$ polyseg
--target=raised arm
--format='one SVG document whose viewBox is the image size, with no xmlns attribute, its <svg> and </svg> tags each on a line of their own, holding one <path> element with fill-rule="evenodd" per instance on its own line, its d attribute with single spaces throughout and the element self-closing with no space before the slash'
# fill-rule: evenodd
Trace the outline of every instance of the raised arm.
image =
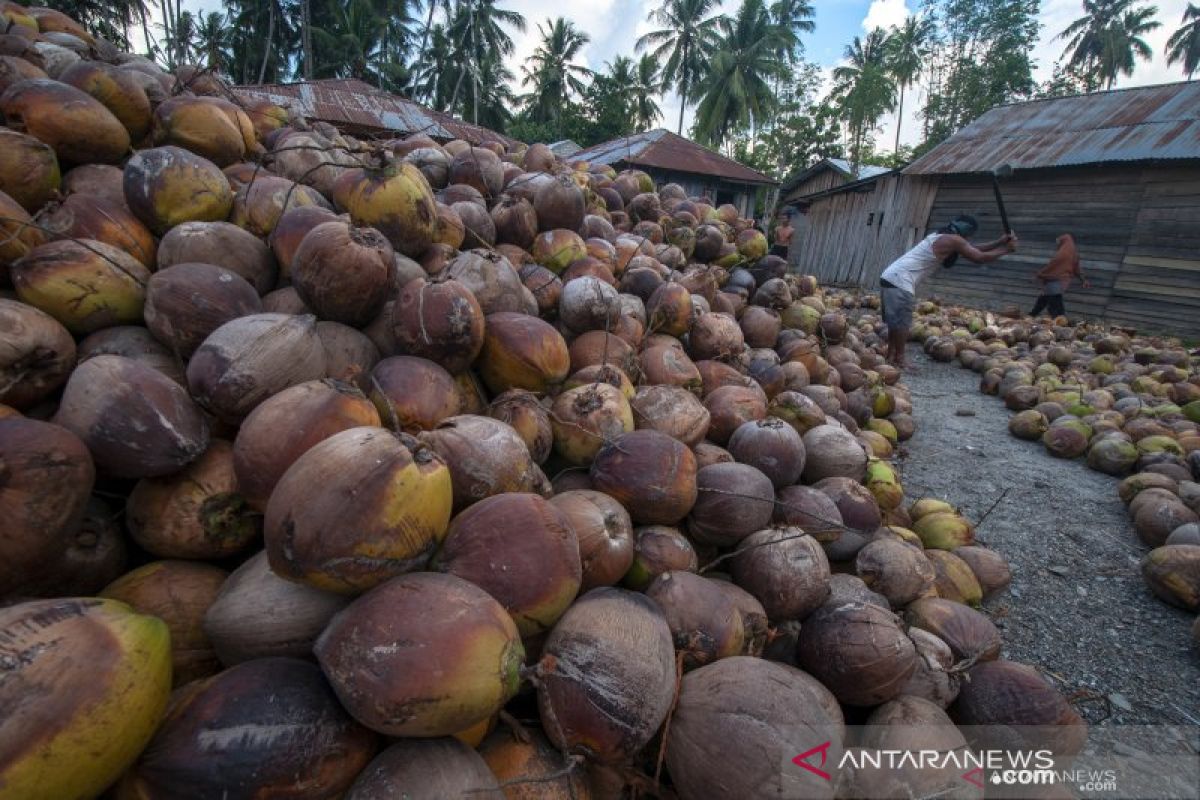
<svg viewBox="0 0 1200 800">
<path fill-rule="evenodd" d="M 971 261 L 978 263 L 986 263 L 994 261 L 1009 253 L 1015 251 L 1017 240 L 1016 235 L 1007 234 L 1001 239 L 976 247 L 961 236 L 953 235 L 948 235 L 942 238 L 946 239 L 950 250 Z"/>
</svg>

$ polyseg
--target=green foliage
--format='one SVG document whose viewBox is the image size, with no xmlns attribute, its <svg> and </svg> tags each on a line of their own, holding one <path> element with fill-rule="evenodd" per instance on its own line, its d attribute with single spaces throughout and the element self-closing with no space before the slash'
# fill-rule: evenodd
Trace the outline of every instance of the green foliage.
<svg viewBox="0 0 1200 800">
<path fill-rule="evenodd" d="M 1181 27 L 1174 32 L 1167 43 L 1167 58 L 1169 64 L 1180 63 L 1188 80 L 1192 79 L 1196 72 L 1200 70 L 1200 5 L 1189 3 L 1183 15 Z"/>
<path fill-rule="evenodd" d="M 582 95 L 586 87 L 583 79 L 591 75 L 589 70 L 572 62 L 578 55 L 580 50 L 590 41 L 590 37 L 564 18 L 560 17 L 554 20 L 548 20 L 545 27 L 539 24 L 538 29 L 543 40 L 524 68 L 522 85 L 531 87 L 531 92 L 523 97 L 529 118 L 534 121 L 547 122 L 557 120 L 571 103 L 573 98 Z"/>
<path fill-rule="evenodd" d="M 861 163 L 865 141 L 877 125 L 879 118 L 896 104 L 897 83 L 889 67 L 887 42 L 889 38 L 881 28 L 875 28 L 864 40 L 857 37 L 845 48 L 844 57 L 847 63 L 835 69 L 833 75 L 835 83 L 832 96 L 850 130 L 849 157 L 853 164 Z"/>
<path fill-rule="evenodd" d="M 1150 60 L 1152 50 L 1141 36 L 1162 26 L 1152 18 L 1157 14 L 1157 8 L 1137 5 L 1141 0 L 1084 0 L 1083 5 L 1085 15 L 1071 23 L 1057 38 L 1068 39 L 1064 56 L 1069 56 L 1067 64 L 1083 77 L 1089 92 L 1102 86 L 1111 89 L 1120 75 L 1131 75 L 1138 59 Z"/>
<path fill-rule="evenodd" d="M 1038 37 L 1038 0 L 926 0 L 925 11 L 939 28 L 927 71 L 929 84 L 927 100 L 923 110 L 926 143 L 930 146 L 941 141 L 992 107 L 1030 98 L 1036 89 L 1032 76 L 1031 50 Z"/>
<path fill-rule="evenodd" d="M 661 27 L 640 37 L 635 44 L 636 51 L 650 50 L 649 54 L 662 65 L 663 89 L 676 89 L 682 99 L 677 131 L 682 134 L 683 113 L 693 96 L 695 87 L 707 70 L 707 62 L 718 41 L 720 17 L 711 13 L 717 5 L 717 0 L 663 0 L 662 5 L 648 14 L 647 19 Z"/>
</svg>

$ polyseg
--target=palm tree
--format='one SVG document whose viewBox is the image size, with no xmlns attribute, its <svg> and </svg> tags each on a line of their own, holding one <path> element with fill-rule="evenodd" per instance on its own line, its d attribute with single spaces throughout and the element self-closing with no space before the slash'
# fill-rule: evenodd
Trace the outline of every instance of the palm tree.
<svg viewBox="0 0 1200 800">
<path fill-rule="evenodd" d="M 582 79 L 592 73 L 585 67 L 571 63 L 591 38 L 562 16 L 553 20 L 547 19 L 546 28 L 539 24 L 538 29 L 542 42 L 523 68 L 523 86 L 531 86 L 532 90 L 525 98 L 531 119 L 542 122 L 559 120 L 563 110 L 571 101 L 571 94 L 582 95 L 586 87 Z M 632 81 L 632 62 L 625 58 L 629 80 Z"/>
<path fill-rule="evenodd" d="M 448 107 L 450 111 L 456 108 L 464 82 L 469 75 L 474 99 L 471 105 L 475 108 L 479 107 L 478 99 L 485 63 L 490 60 L 502 60 L 514 53 L 514 42 L 503 26 L 509 26 L 523 32 L 525 28 L 525 19 L 520 13 L 496 7 L 497 0 L 459 0 L 456 8 L 447 25 L 447 34 L 454 43 L 457 56 L 461 61 L 461 66 Z"/>
<path fill-rule="evenodd" d="M 804 50 L 800 37 L 801 33 L 811 33 L 815 31 L 814 10 L 809 0 L 775 0 L 770 7 L 771 19 L 779 30 L 781 42 L 784 46 L 780 56 L 790 64 L 795 64 Z"/>
<path fill-rule="evenodd" d="M 1167 43 L 1168 53 L 1167 59 L 1169 65 L 1182 61 L 1183 69 L 1189 81 L 1200 68 L 1200 6 L 1190 3 L 1183 16 L 1181 27 L 1173 33 Z"/>
<path fill-rule="evenodd" d="M 384 51 L 383 42 L 386 26 L 375 10 L 370 0 L 349 0 L 344 5 L 336 0 L 331 0 L 330 7 L 333 12 L 333 22 L 326 27 L 314 26 L 312 32 L 316 46 L 313 70 L 316 77 L 331 77 L 354 78 L 383 86 L 382 64 Z"/>
<path fill-rule="evenodd" d="M 450 39 L 444 26 L 433 25 L 427 46 L 422 49 L 423 55 L 415 67 L 413 77 L 414 97 L 432 107 L 442 109 L 448 106 L 451 95 L 460 75 L 465 71 L 455 57 L 454 42 Z"/>
<path fill-rule="evenodd" d="M 879 118 L 895 104 L 896 84 L 888 69 L 886 47 L 887 36 L 882 29 L 876 28 L 863 40 L 856 36 L 851 44 L 845 48 L 844 57 L 847 63 L 836 68 L 833 74 L 835 83 L 833 93 L 850 133 L 850 158 L 856 170 L 860 162 L 861 151 L 866 135 L 876 124 Z"/>
<path fill-rule="evenodd" d="M 216 12 L 207 12 L 196 29 L 195 54 L 204 67 L 215 70 L 224 74 L 227 68 L 231 46 L 233 40 L 231 26 L 226 16 Z"/>
<path fill-rule="evenodd" d="M 416 76 L 422 72 L 431 53 L 428 49 L 429 42 L 434 25 L 434 16 L 440 8 L 448 19 L 451 13 L 451 0 L 419 0 L 425 6 L 427 14 L 422 30 L 421 41 L 416 53 L 416 58 L 413 67 L 413 80 L 416 81 Z M 415 82 L 412 88 L 416 89 Z"/>
<path fill-rule="evenodd" d="M 899 152 L 900 129 L 902 122 L 905 90 L 916 81 L 929 54 L 931 41 L 935 31 L 934 25 L 929 18 L 914 16 L 908 16 L 902 26 L 893 26 L 885 44 L 887 67 L 895 81 L 899 95 L 897 115 L 897 127 L 893 153 Z"/>
<path fill-rule="evenodd" d="M 695 128 L 698 141 L 717 147 L 736 131 L 754 127 L 768 116 L 775 103 L 775 96 L 767 82 L 782 69 L 782 63 L 777 58 L 781 37 L 762 0 L 744 0 L 734 19 L 721 18 L 721 40 L 711 61 L 711 68 L 700 87 L 702 94 L 697 110 Z"/>
<path fill-rule="evenodd" d="M 298 14 L 295 0 L 224 0 L 229 28 L 227 33 L 230 38 L 227 71 L 234 80 L 244 84 L 281 81 L 290 74 L 292 62 L 302 33 L 289 21 Z M 312 59 L 301 53 L 299 60 L 301 74 L 311 78 Z M 329 0 L 314 0 L 325 4 Z"/>
<path fill-rule="evenodd" d="M 1068 39 L 1064 54 L 1069 55 L 1068 66 L 1084 77 L 1089 91 L 1094 91 L 1102 82 L 1107 89 L 1111 89 L 1120 75 L 1132 75 L 1138 59 L 1149 60 L 1153 52 L 1141 36 L 1161 26 L 1154 18 L 1158 9 L 1153 6 L 1134 6 L 1141 0 L 1083 0 L 1085 15 L 1072 23 L 1055 38 Z"/>
<path fill-rule="evenodd" d="M 709 15 L 717 4 L 717 0 L 663 0 L 662 6 L 648 14 L 647 19 L 663 26 L 638 38 L 635 46 L 637 53 L 652 47 L 650 54 L 663 65 L 662 74 L 664 88 L 674 87 L 680 97 L 680 112 L 677 132 L 682 134 L 684 112 L 700 78 L 704 75 L 706 62 L 718 38 L 718 21 L 722 17 Z"/>
<path fill-rule="evenodd" d="M 662 116 L 662 111 L 655 99 L 662 91 L 662 84 L 657 61 L 651 55 L 643 54 L 636 65 L 633 85 L 631 93 L 632 116 L 636 128 L 643 131 L 652 128 Z"/>
</svg>

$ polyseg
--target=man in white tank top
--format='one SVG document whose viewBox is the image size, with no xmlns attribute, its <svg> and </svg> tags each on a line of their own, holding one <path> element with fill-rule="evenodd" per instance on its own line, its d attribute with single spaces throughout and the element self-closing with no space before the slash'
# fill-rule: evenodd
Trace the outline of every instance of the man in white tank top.
<svg viewBox="0 0 1200 800">
<path fill-rule="evenodd" d="M 967 240 L 979 229 L 976 220 L 968 215 L 960 215 L 944 228 L 928 236 L 886 268 L 880 279 L 883 318 L 888 327 L 888 361 L 898 368 L 905 368 L 905 348 L 909 337 L 917 290 L 942 267 L 951 268 L 960 256 L 978 264 L 994 261 L 1016 249 L 1017 237 L 1010 233 L 997 240 L 976 247 Z"/>
</svg>

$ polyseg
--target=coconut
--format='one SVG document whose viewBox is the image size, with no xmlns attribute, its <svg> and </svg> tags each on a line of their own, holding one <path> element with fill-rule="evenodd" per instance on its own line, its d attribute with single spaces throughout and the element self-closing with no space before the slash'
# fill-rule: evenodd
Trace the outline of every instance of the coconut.
<svg viewBox="0 0 1200 800">
<path fill-rule="evenodd" d="M 328 201 L 315 189 L 280 177 L 270 176 L 259 176 L 255 181 L 240 186 L 234 196 L 230 221 L 257 236 L 269 239 L 279 220 L 288 209 L 310 205 L 328 208 Z"/>
<path fill-rule="evenodd" d="M 667 740 L 666 761 L 674 786 L 683 800 L 698 798 L 737 798 L 791 794 L 814 798 L 833 798 L 834 785 L 815 774 L 804 770 L 781 771 L 780 764 L 795 753 L 806 753 L 814 741 L 830 744 L 821 754 L 836 764 L 841 758 L 843 731 L 840 710 L 827 706 L 827 692 L 809 675 L 788 666 L 748 657 L 735 657 L 717 662 L 685 675 L 672 721 L 672 736 Z M 734 771 L 720 767 L 723 758 L 734 758 L 741 768 Z"/>
<path fill-rule="evenodd" d="M 449 470 L 436 453 L 410 437 L 371 427 L 359 427 L 332 435 L 303 453 L 279 480 L 267 505 L 264 532 L 272 570 L 281 576 L 321 588 L 348 594 L 358 593 L 393 576 L 422 567 L 445 534 L 450 518 L 452 495 Z"/>
<path fill-rule="evenodd" d="M 182 362 L 154 337 L 146 328 L 139 326 L 118 326 L 101 330 L 86 337 L 79 345 L 77 352 L 80 363 L 99 355 L 116 355 L 131 359 L 159 372 L 182 386 L 186 384 Z"/>
<path fill-rule="evenodd" d="M 233 463 L 233 448 L 227 441 L 213 440 L 203 455 L 177 474 L 161 478 L 145 478 L 138 482 L 130 496 L 126 509 L 126 520 L 133 540 L 149 553 L 164 558 L 218 559 L 242 551 L 256 539 L 260 532 L 260 521 L 238 492 Z"/>
<path fill-rule="evenodd" d="M 489 315 L 500 312 L 525 311 L 525 289 L 518 274 L 507 259 L 495 252 L 482 250 L 472 250 L 460 254 L 446 267 L 445 274 L 461 283 L 474 294 L 484 314 Z"/>
<path fill-rule="evenodd" d="M 493 775 L 504 787 L 504 797 L 514 800 L 589 800 L 593 796 L 590 781 L 596 774 L 596 765 L 591 765 L 587 773 L 577 768 L 580 762 L 559 752 L 537 728 L 526 728 L 519 733 L 506 730 L 496 730 L 479 745 L 479 752 Z M 437 797 L 458 796 L 450 794 L 441 794 Z"/>
<path fill-rule="evenodd" d="M 586 591 L 597 586 L 612 585 L 619 582 L 633 564 L 634 554 L 633 528 L 628 512 L 615 500 L 606 494 L 591 490 L 573 490 L 557 493 L 550 501 L 574 531 L 577 537 L 582 571 L 580 591 Z"/>
<path fill-rule="evenodd" d="M 952 651 L 946 643 L 935 635 L 921 628 L 911 627 L 907 632 L 915 647 L 918 656 L 916 668 L 900 696 L 910 695 L 931 702 L 944 709 L 950 706 L 958 695 L 962 682 L 961 672 L 952 670 L 955 662 Z"/>
<path fill-rule="evenodd" d="M 75 363 L 76 347 L 70 333 L 50 315 L 30 305 L 0 297 L 0 402 L 21 410 L 33 407 L 53 393 L 66 382 Z"/>
<path fill-rule="evenodd" d="M 957 547 L 951 552 L 969 566 L 981 589 L 983 599 L 987 599 L 1006 589 L 1011 581 L 1011 573 L 1007 563 L 1002 556 L 994 551 L 978 546 Z"/>
<path fill-rule="evenodd" d="M 538 667 L 538 699 L 542 723 L 551 742 L 562 751 L 587 754 L 590 758 L 609 765 L 629 760 L 645 747 L 666 717 L 674 700 L 675 674 L 671 630 L 654 602 L 645 596 L 618 589 L 603 587 L 592 590 L 571 607 L 548 636 Z M 621 636 L 612 637 L 609 625 L 619 625 Z"/>
<path fill-rule="evenodd" d="M 961 546 L 974 544 L 974 527 L 969 521 L 957 514 L 944 512 L 938 512 L 924 515 L 916 519 L 913 530 L 920 538 L 925 548 L 952 550 Z"/>
<path fill-rule="evenodd" d="M 729 439 L 728 449 L 737 461 L 756 467 L 768 477 L 776 489 L 796 483 L 799 479 L 805 465 L 805 450 L 801 435 L 787 423 L 775 417 L 743 423 Z"/>
<path fill-rule="evenodd" d="M 655 344 L 644 347 L 640 355 L 638 366 L 645 384 L 673 386 L 682 388 L 698 394 L 702 381 L 700 373 L 695 365 L 680 348 L 668 345 Z"/>
<path fill-rule="evenodd" d="M 160 270 L 150 277 L 147 287 L 144 312 L 147 326 L 157 339 L 180 356 L 189 358 L 210 334 L 226 322 L 260 312 L 261 302 L 253 286 L 231 271 L 205 263 L 182 263 Z"/>
<path fill-rule="evenodd" d="M 992 660 L 974 665 L 968 671 L 958 697 L 950 709 L 951 717 L 959 726 L 976 726 L 972 732 L 981 740 L 972 742 L 973 746 L 1040 748 L 1050 749 L 1058 756 L 1078 754 L 1086 741 L 1087 726 L 1063 696 L 1032 666 L 1004 660 Z"/>
<path fill-rule="evenodd" d="M 413 739 L 396 742 L 373 759 L 359 775 L 345 796 L 346 800 L 386 800 L 400 796 L 417 800 L 435 800 L 452 797 L 476 797 L 494 800 L 504 797 L 497 778 L 480 755 L 468 745 L 450 738 L 436 739 Z"/>
<path fill-rule="evenodd" d="M 123 200 L 117 201 L 84 195 L 69 195 L 62 202 L 49 204 L 39 215 L 39 223 L 48 230 L 55 232 L 55 238 L 95 240 L 116 248 L 132 256 L 145 267 L 153 269 L 156 257 L 156 243 L 152 234 L 127 208 Z"/>
<path fill-rule="evenodd" d="M 802 436 L 813 428 L 826 422 L 826 415 L 817 404 L 810 398 L 795 391 L 783 391 L 772 398 L 768 407 L 768 414 L 772 417 L 780 419 L 792 426 L 795 431 Z"/>
<path fill-rule="evenodd" d="M 124 170 L 123 185 L 125 200 L 131 210 L 150 230 L 161 236 L 175 226 L 188 221 L 218 221 L 228 218 L 233 204 L 233 194 L 227 179 L 216 165 L 204 158 L 174 146 L 168 146 L 138 151 L 131 157 Z"/>
<path fill-rule="evenodd" d="M 640 429 L 653 429 L 673 437 L 687 445 L 693 447 L 701 442 L 708 431 L 710 420 L 709 412 L 694 394 L 677 386 L 658 385 L 639 387 L 631 403 L 636 427 Z"/>
<path fill-rule="evenodd" d="M 8 268 L 18 299 L 49 314 L 74 334 L 83 335 L 108 327 L 141 322 L 149 271 L 137 260 L 124 251 L 96 240 L 81 239 L 56 241 L 36 246 Z"/>
<path fill-rule="evenodd" d="M 208 426 L 201 412 L 178 384 L 151 368 L 131 359 L 103 354 L 78 365 L 68 381 L 54 421 L 79 436 L 88 447 L 98 467 L 114 477 L 136 478 L 160 476 L 176 472 L 202 453 L 208 445 Z"/>
<path fill-rule="evenodd" d="M 825 602 L 829 594 L 829 562 L 819 544 L 800 529 L 788 527 L 772 527 L 755 533 L 739 542 L 731 570 L 735 582 L 756 597 L 762 604 L 769 618 L 776 621 L 805 619 Z"/>
<path fill-rule="evenodd" d="M 740 655 L 745 648 L 745 625 L 740 610 L 720 587 L 720 583 L 689 572 L 668 572 L 658 576 L 645 590 L 645 594 L 658 605 L 668 624 L 677 649 L 682 656 L 684 668 L 693 668 L 719 659 Z"/>
<path fill-rule="evenodd" d="M 1146 502 L 1133 516 L 1134 527 L 1140 539 L 1148 546 L 1154 548 L 1162 546 L 1172 531 L 1185 524 L 1200 522 L 1200 516 L 1177 499 L 1173 498 L 1159 502 Z"/>
<path fill-rule="evenodd" d="M 437 215 L 433 193 L 423 174 L 413 164 L 392 162 L 377 168 L 350 169 L 337 179 L 333 191 L 340 207 L 349 212 L 355 225 L 373 227 L 379 230 L 397 251 L 411 258 L 419 257 L 433 241 Z"/>
<path fill-rule="evenodd" d="M 799 664 L 830 689 L 840 702 L 848 705 L 871 706 L 885 702 L 899 695 L 916 669 L 918 659 L 914 645 L 901 629 L 897 618 L 891 612 L 871 604 L 853 602 L 840 605 L 827 604 L 808 617 L 802 627 L 797 651 Z"/>
<path fill-rule="evenodd" d="M 38 138 L 6 128 L 0 131 L 0 188 L 28 213 L 36 213 L 53 198 L 60 186 L 61 178 L 59 165 L 53 149 Z M 21 65 L 16 69 L 36 69 L 25 60 L 0 55 L 0 94 L 4 93 L 4 77 L 12 64 Z"/>
<path fill-rule="evenodd" d="M 823 543 L 836 541 L 842 536 L 844 523 L 840 510 L 831 497 L 818 489 L 798 485 L 781 488 L 778 493 L 773 518 L 777 525 L 796 527 L 802 529 L 817 541 Z"/>
<path fill-rule="evenodd" d="M 392 579 L 362 597 L 337 614 L 316 643 L 315 653 L 343 705 L 361 722 L 390 736 L 413 737 L 442 736 L 461 731 L 492 716 L 516 692 L 524 651 L 511 618 L 497 602 L 479 588 L 450 574 L 417 573 Z M 436 671 L 421 668 L 421 664 L 432 656 L 446 666 Z M 361 657 L 364 648 L 375 654 L 368 666 Z"/>
<path fill-rule="evenodd" d="M 373 388 L 369 395 L 385 424 L 399 431 L 414 433 L 424 430 L 431 430 L 444 420 L 459 413 L 462 405 L 462 397 L 452 376 L 438 365 L 425 359 L 409 356 L 395 356 L 378 361 L 371 373 L 370 383 Z"/>
<path fill-rule="evenodd" d="M 571 603 L 579 590 L 581 578 L 580 556 L 575 533 L 566 517 L 547 501 L 533 494 L 506 493 L 484 499 L 456 517 L 432 563 L 432 568 L 463 578 L 482 588 L 501 603 L 512 617 L 522 637 L 547 632 Z"/>
<path fill-rule="evenodd" d="M 293 257 L 290 272 L 292 282 L 304 303 L 322 318 L 356 326 L 365 325 L 377 315 L 390 290 L 394 254 L 391 246 L 381 233 L 371 228 L 360 228 L 339 220 L 322 223 L 311 229 L 301 242 Z"/>
<path fill-rule="evenodd" d="M 104 588 L 99 595 L 126 603 L 137 612 L 158 617 L 166 623 L 170 633 L 172 670 L 174 685 L 178 687 L 192 680 L 209 676 L 220 670 L 220 664 L 202 628 L 204 615 L 216 596 L 227 576 L 225 571 L 214 566 L 188 561 L 155 561 L 129 572 Z"/>
<path fill-rule="evenodd" d="M 774 504 L 774 493 L 769 479 L 753 466 L 736 463 L 717 463 L 702 468 L 696 473 L 697 499 L 688 519 L 688 532 L 702 542 L 723 546 L 735 545 L 747 536 L 767 526 L 771 520 Z"/>
<path fill-rule="evenodd" d="M 704 404 L 711 416 L 711 421 L 708 436 L 715 442 L 723 445 L 730 442 L 735 432 L 745 424 L 763 420 L 767 414 L 767 398 L 760 389 L 740 386 L 723 386 L 713 391 L 705 397 Z"/>
<path fill-rule="evenodd" d="M 1142 575 L 1147 584 L 1158 597 L 1168 603 L 1194 612 L 1200 609 L 1200 544 L 1169 544 L 1155 548 L 1143 559 L 1141 567 Z"/>
<path fill-rule="evenodd" d="M 130 766 L 148 742 L 167 704 L 170 688 L 168 631 L 161 620 L 133 613 L 125 604 L 93 597 L 14 603 L 0 610 L 0 625 L 9 655 L 0 697 L 5 712 L 0 729 L 6 760 L 3 772 L 6 793 L 16 797 L 97 797 Z M 96 720 L 116 720 L 121 724 L 106 725 Z"/>
<path fill-rule="evenodd" d="M 84 443 L 69 430 L 41 421 L 15 416 L 0 419 L 0 440 L 2 444 L 4 481 L 0 485 L 0 515 L 5 519 L 6 535 L 0 542 L 0 597 L 23 593 L 36 586 L 40 578 L 59 562 L 83 520 L 94 477 L 92 462 Z"/>
<path fill-rule="evenodd" d="M 46 241 L 46 234 L 40 230 L 30 226 L 32 219 L 26 211 L 4 192 L 0 190 L 0 279 L 5 279 L 8 264 L 21 258 Z"/>
<path fill-rule="evenodd" d="M 72 85 L 47 78 L 31 78 L 12 85 L 0 97 L 0 110 L 10 128 L 20 133 L 26 133 L 51 146 L 60 161 L 74 163 L 119 163 L 130 149 L 130 134 L 113 113 L 96 99 Z"/>
<path fill-rule="evenodd" d="M 418 279 L 406 284 L 396 300 L 391 313 L 393 331 L 399 352 L 435 361 L 454 375 L 466 370 L 482 348 L 484 336 L 484 314 L 473 293 L 463 284 L 453 280 L 432 283 Z"/>
<path fill-rule="evenodd" d="M 813 486 L 828 495 L 837 507 L 844 525 L 861 532 L 873 532 L 883 523 L 879 507 L 871 491 L 861 484 L 849 478 L 836 477 L 822 479 Z"/>
<path fill-rule="evenodd" d="M 212 97 L 175 96 L 159 104 L 155 109 L 153 139 L 155 145 L 178 145 L 211 160 L 219 166 L 226 167 L 245 158 L 248 142 L 254 142 L 252 124 L 242 111 L 234 105 L 232 114 L 224 105 L 227 101 Z"/>
<path fill-rule="evenodd" d="M 1009 432 L 1015 437 L 1026 440 L 1040 440 L 1049 428 L 1049 422 L 1043 413 L 1037 410 L 1030 409 L 1021 411 L 1010 418 L 1008 425 Z"/>
<path fill-rule="evenodd" d="M 338 220 L 337 216 L 330 210 L 318 205 L 291 206 L 280 216 L 269 237 L 270 250 L 277 259 L 281 275 L 285 278 L 289 276 L 296 251 L 309 231 L 323 223 Z M 174 234 L 173 230 L 167 238 Z"/>
<path fill-rule="evenodd" d="M 484 345 L 479 358 L 481 376 L 493 394 L 516 388 L 542 394 L 558 386 L 569 375 L 570 362 L 567 344 L 555 329 L 540 319 L 523 314 L 504 312 L 487 316 Z"/>
<path fill-rule="evenodd" d="M 306 658 L 310 656 L 313 643 L 333 616 L 348 604 L 349 600 L 343 596 L 283 579 L 271 572 L 265 550 L 261 551 L 245 562 L 226 579 L 203 617 L 203 631 L 222 664 L 229 666 L 255 659 L 280 656 Z"/>
<path fill-rule="evenodd" d="M 121 783 L 120 794 L 135 797 L 185 796 L 191 798 L 231 796 L 238 792 L 281 797 L 301 793 L 324 797 L 341 796 L 376 750 L 376 736 L 354 721 L 339 705 L 337 698 L 315 664 L 292 658 L 267 658 L 240 664 L 196 685 L 180 695 L 136 765 Z M 247 736 L 247 730 L 287 730 L 287 736 Z"/>
<path fill-rule="evenodd" d="M 595 456 L 590 469 L 591 480 L 597 489 L 611 495 L 625 506 L 634 521 L 640 524 L 673 524 L 687 516 L 697 498 L 697 469 L 694 455 L 686 446 L 666 435 L 653 430 L 641 430 L 622 434 L 604 445 Z"/>
<path fill-rule="evenodd" d="M 994 624 L 983 614 L 960 603 L 936 597 L 924 597 L 910 604 L 906 610 L 906 618 L 910 625 L 927 630 L 946 642 L 957 660 L 970 659 L 979 661 L 996 659 L 999 655 L 1001 647 L 1000 635 Z"/>
<path fill-rule="evenodd" d="M 578 333 L 609 328 L 616 319 L 619 313 L 616 290 L 597 278 L 586 276 L 565 282 L 559 304 L 558 315 L 567 328 Z"/>
<path fill-rule="evenodd" d="M 852 434 L 842 428 L 824 424 L 811 428 L 802 436 L 806 457 L 802 478 L 807 483 L 815 483 L 825 478 L 838 476 L 860 481 L 865 473 L 867 459 L 865 451 Z"/>
<path fill-rule="evenodd" d="M 933 566 L 936 573 L 935 587 L 938 597 L 971 606 L 978 606 L 983 599 L 983 590 L 969 564 L 953 553 L 941 550 L 932 549 L 925 552 L 927 559 Z"/>
<path fill-rule="evenodd" d="M 931 592 L 934 588 L 936 575 L 934 566 L 919 548 L 890 537 L 880 537 L 868 543 L 856 554 L 855 567 L 857 573 L 867 586 L 885 597 L 893 608 L 903 607 L 918 598 Z"/>
<path fill-rule="evenodd" d="M 274 486 L 295 460 L 314 445 L 336 433 L 359 426 L 380 426 L 380 417 L 373 404 L 359 391 L 350 385 L 336 381 L 322 380 L 299 384 L 274 395 L 255 409 L 241 425 L 233 450 L 233 463 L 240 492 L 252 508 L 263 512 Z M 279 436 L 284 426 L 289 430 L 289 436 Z"/>
<path fill-rule="evenodd" d="M 564 392 L 557 397 L 550 412 L 555 452 L 568 462 L 577 466 L 588 466 L 604 446 L 624 433 L 634 430 L 633 414 L 625 395 L 618 389 L 606 383 L 596 383 L 578 387 Z"/>
<path fill-rule="evenodd" d="M 513 389 L 500 394 L 487 408 L 488 415 L 505 423 L 513 428 L 525 443 L 530 455 L 536 463 L 545 462 L 553 443 L 553 431 L 549 414 L 541 405 L 534 394 L 521 389 Z"/>
<path fill-rule="evenodd" d="M 490 198 L 499 194 L 503 184 L 503 169 L 497 155 L 489 150 L 481 147 L 471 147 L 455 154 L 450 161 L 448 179 L 450 183 L 468 185 L 473 187 L 485 197 Z"/>
<path fill-rule="evenodd" d="M 703 314 L 691 326 L 688 343 L 689 351 L 692 357 L 698 360 L 715 359 L 726 359 L 741 352 L 745 345 L 744 333 L 732 316 L 724 314 Z"/>
<path fill-rule="evenodd" d="M 323 378 L 326 372 L 324 351 L 312 317 L 263 313 L 241 317 L 222 325 L 207 337 L 192 357 L 187 370 L 189 389 L 199 402 L 218 417 L 229 422 L 239 422 L 262 401 L 281 390 L 305 381 Z"/>
<path fill-rule="evenodd" d="M 652 525 L 634 529 L 634 561 L 623 579 L 624 585 L 639 591 L 644 590 L 658 575 L 671 571 L 695 571 L 698 565 L 696 552 L 690 542 L 678 529 L 666 526 Z"/>
<path fill-rule="evenodd" d="M 520 435 L 504 422 L 486 416 L 462 415 L 446 418 L 431 430 L 421 433 L 418 438 L 439 454 L 450 470 L 456 512 L 482 499 L 508 492 L 533 492 L 538 482 L 533 461 Z"/>
<path fill-rule="evenodd" d="M 1189 523 L 1178 527 L 1168 536 L 1165 542 L 1166 545 L 1200 545 L 1200 524 L 1196 523 Z"/>
<path fill-rule="evenodd" d="M 569 175 L 558 175 L 540 184 L 535 191 L 533 202 L 540 231 L 547 231 L 555 229 L 578 230 L 582 224 L 586 211 L 584 193 Z"/>
<path fill-rule="evenodd" d="M 99 61 L 82 61 L 70 66 L 59 75 L 58 80 L 85 92 L 103 104 L 121 123 L 127 130 L 131 142 L 136 143 L 143 141 L 150 129 L 152 109 L 150 101 L 137 79 L 128 70 L 122 70 Z"/>
</svg>

